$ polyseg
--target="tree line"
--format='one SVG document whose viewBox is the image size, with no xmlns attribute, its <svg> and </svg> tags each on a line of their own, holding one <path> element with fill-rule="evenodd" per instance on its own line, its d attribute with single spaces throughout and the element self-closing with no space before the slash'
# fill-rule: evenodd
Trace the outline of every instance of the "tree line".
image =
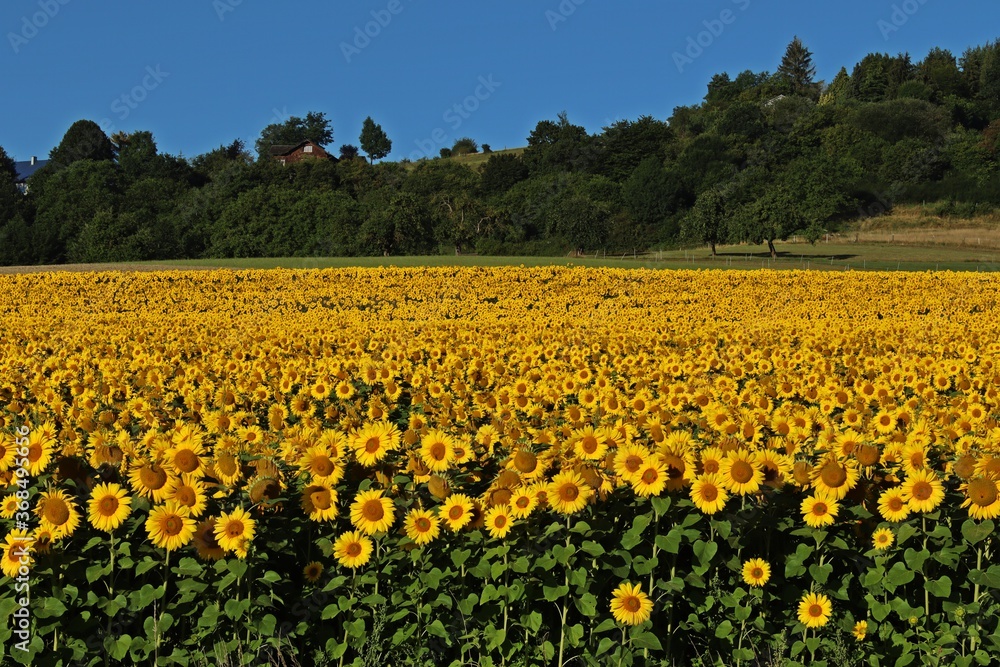
<svg viewBox="0 0 1000 667">
<path fill-rule="evenodd" d="M 849 71 L 843 67 L 830 83 L 816 81 L 811 51 L 796 37 L 775 71 L 714 75 L 701 104 L 677 107 L 667 120 L 648 116 L 616 122 L 592 134 L 563 115 L 537 123 L 522 154 L 493 153 L 479 169 L 444 155 L 416 162 L 381 162 L 393 145 L 380 125 L 367 118 L 359 144 L 340 146 L 339 160 L 308 160 L 283 166 L 270 157 L 270 146 L 312 140 L 333 152 L 333 129 L 325 114 L 316 112 L 267 126 L 256 143 L 256 156 L 239 139 L 190 160 L 160 152 L 150 131 L 106 135 L 94 121 L 76 121 L 49 155 L 50 162 L 30 178 L 26 195 L 17 188 L 14 162 L 0 147 L 0 265 L 269 256 L 345 256 L 447 253 L 520 254 L 642 250 L 691 244 L 768 243 L 799 233 L 813 240 L 858 217 L 882 214 L 898 203 L 934 201 L 951 213 L 970 215 L 1000 206 L 1000 41 L 967 49 L 960 57 L 937 47 L 917 62 L 908 55 L 869 54 Z M 455 146 L 454 155 L 479 151 L 477 142 L 465 137 Z"/>
</svg>

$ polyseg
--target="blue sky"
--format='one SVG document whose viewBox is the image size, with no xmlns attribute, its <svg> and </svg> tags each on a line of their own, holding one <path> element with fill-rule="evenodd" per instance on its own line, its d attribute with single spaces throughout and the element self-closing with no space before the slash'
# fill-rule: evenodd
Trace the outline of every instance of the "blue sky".
<svg viewBox="0 0 1000 667">
<path fill-rule="evenodd" d="M 694 0 L 433 0 L 177 0 L 169 3 L 146 0 L 3 0 L 0 9 L 0 145 L 17 158 L 45 157 L 73 121 L 89 117 L 113 131 L 151 130 L 163 151 L 191 157 L 239 137 L 252 144 L 266 124 L 312 110 L 325 112 L 334 124 L 334 148 L 357 141 L 367 114 L 383 125 L 395 145 L 391 158 L 420 157 L 466 135 L 497 148 L 522 146 L 536 122 L 567 110 L 570 120 L 595 132 L 612 121 L 648 114 L 665 120 L 676 106 L 698 103 L 714 73 L 775 69 L 788 42 L 797 34 L 813 52 L 819 79 L 830 80 L 842 64 L 850 68 L 868 51 L 909 52 L 917 61 L 934 45 L 960 53 L 967 47 L 1000 38 L 1000 4 L 993 0 L 840 0 L 836 1 Z"/>
</svg>

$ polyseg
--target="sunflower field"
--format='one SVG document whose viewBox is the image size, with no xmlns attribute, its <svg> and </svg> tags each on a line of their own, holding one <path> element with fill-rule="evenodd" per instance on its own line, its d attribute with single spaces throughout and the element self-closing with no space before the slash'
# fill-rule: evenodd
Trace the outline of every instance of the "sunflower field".
<svg viewBox="0 0 1000 667">
<path fill-rule="evenodd" d="M 1000 512 L 1000 278 L 983 274 L 649 271 L 574 268 L 370 269 L 0 275 L 0 534 L 2 541 L 0 660 L 4 664 L 67 665 L 677 665 L 987 665 L 1000 653 L 1000 543 L 995 522 Z"/>
</svg>

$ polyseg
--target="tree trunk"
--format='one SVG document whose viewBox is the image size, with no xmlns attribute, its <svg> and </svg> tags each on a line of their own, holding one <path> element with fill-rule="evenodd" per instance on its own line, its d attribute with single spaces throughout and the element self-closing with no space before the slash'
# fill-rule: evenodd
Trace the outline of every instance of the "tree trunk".
<svg viewBox="0 0 1000 667">
<path fill-rule="evenodd" d="M 771 258 L 776 260 L 777 254 L 772 239 L 768 239 L 767 243 Z"/>
<path fill-rule="evenodd" d="M 716 249 L 716 244 L 713 242 L 710 243 L 711 253 L 714 258 L 717 254 Z"/>
</svg>

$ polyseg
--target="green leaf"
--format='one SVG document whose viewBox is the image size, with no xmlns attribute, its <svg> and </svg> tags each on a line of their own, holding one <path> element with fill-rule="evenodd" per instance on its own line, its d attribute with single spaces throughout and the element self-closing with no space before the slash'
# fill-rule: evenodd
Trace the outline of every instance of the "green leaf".
<svg viewBox="0 0 1000 667">
<path fill-rule="evenodd" d="M 825 585 L 829 577 L 833 571 L 833 566 L 828 563 L 821 566 L 817 564 L 812 565 L 807 569 L 815 581 L 821 585 Z"/>
<path fill-rule="evenodd" d="M 910 523 L 904 523 L 899 526 L 896 536 L 896 544 L 901 545 L 911 537 L 917 533 L 918 529 Z"/>
<path fill-rule="evenodd" d="M 598 602 L 595 596 L 588 592 L 574 599 L 575 606 L 583 616 L 589 617 L 593 617 L 597 615 L 597 606 Z"/>
<path fill-rule="evenodd" d="M 589 540 L 583 542 L 581 549 L 589 555 L 597 558 L 605 553 L 605 549 L 599 543 Z"/>
<path fill-rule="evenodd" d="M 577 549 L 572 544 L 565 546 L 556 544 L 552 548 L 552 553 L 558 563 L 565 565 L 568 565 L 570 559 Z"/>
<path fill-rule="evenodd" d="M 887 573 L 886 578 L 888 582 L 893 588 L 910 583 L 915 577 L 914 573 L 908 569 L 903 563 L 897 562 L 892 567 Z"/>
<path fill-rule="evenodd" d="M 651 632 L 640 631 L 631 635 L 631 641 L 633 646 L 637 648 L 662 651 L 662 645 L 656 635 Z"/>
<path fill-rule="evenodd" d="M 717 626 L 715 630 L 715 637 L 720 638 L 725 638 L 730 637 L 733 633 L 733 626 L 731 622 L 727 620 L 725 620 Z"/>
<path fill-rule="evenodd" d="M 472 552 L 466 549 L 451 551 L 451 559 L 456 568 L 460 568 L 469 558 Z"/>
<path fill-rule="evenodd" d="M 442 638 L 448 638 L 448 633 L 440 619 L 437 619 L 427 626 L 427 632 L 432 635 Z"/>
<path fill-rule="evenodd" d="M 281 577 L 276 571 L 269 570 L 263 575 L 262 580 L 266 583 L 276 583 L 281 581 Z"/>
<path fill-rule="evenodd" d="M 554 602 L 561 599 L 567 595 L 569 591 L 569 587 L 565 585 L 561 585 L 559 586 L 543 586 L 543 591 L 544 599 L 549 602 Z"/>
<path fill-rule="evenodd" d="M 35 612 L 36 615 L 41 618 L 60 617 L 66 613 L 66 606 L 56 598 L 48 597 L 45 598 L 41 609 Z"/>
<path fill-rule="evenodd" d="M 625 533 L 622 538 L 621 543 L 622 548 L 629 551 L 635 548 L 642 540 L 642 535 L 652 520 L 650 516 L 646 514 L 640 514 L 634 519 L 632 528 Z"/>
<path fill-rule="evenodd" d="M 238 559 L 233 559 L 228 562 L 228 568 L 230 573 L 234 574 L 237 578 L 241 578 L 246 572 L 248 567 L 246 563 Z"/>
<path fill-rule="evenodd" d="M 487 646 L 488 650 L 494 650 L 504 644 L 506 640 L 506 631 L 501 628 L 497 628 L 491 633 L 487 633 L 489 640 Z"/>
<path fill-rule="evenodd" d="M 981 522 L 977 522 L 972 519 L 967 519 L 962 526 L 962 534 L 966 541 L 973 545 L 977 544 L 988 537 L 995 529 L 995 525 L 992 520 L 988 520 Z"/>
<path fill-rule="evenodd" d="M 542 624 L 543 618 L 539 612 L 532 611 L 534 612 L 530 612 L 525 623 L 525 627 L 533 633 L 537 633 Z"/>
<path fill-rule="evenodd" d="M 969 579 L 975 584 L 994 589 L 1000 588 L 1000 566 L 993 565 L 984 572 L 979 570 L 971 570 L 969 573 Z"/>
<path fill-rule="evenodd" d="M 177 567 L 172 568 L 173 573 L 181 577 L 197 577 L 201 575 L 203 571 L 202 565 L 196 560 L 192 558 L 182 558 Z"/>
<path fill-rule="evenodd" d="M 671 505 L 671 498 L 668 496 L 661 497 L 653 496 L 651 499 L 651 504 L 656 515 L 663 516 L 669 509 Z"/>
<path fill-rule="evenodd" d="M 665 535 L 657 535 L 655 542 L 657 547 L 669 553 L 676 554 L 679 552 L 684 531 L 681 527 L 675 526 Z"/>
<path fill-rule="evenodd" d="M 714 542 L 708 542 L 699 540 L 694 543 L 693 547 L 694 553 L 701 565 L 704 566 L 709 564 L 716 554 L 718 550 L 718 544 Z"/>
<path fill-rule="evenodd" d="M 936 580 L 928 580 L 925 585 L 930 594 L 940 598 L 950 598 L 952 583 L 950 577 L 944 576 Z"/>
<path fill-rule="evenodd" d="M 136 566 L 135 571 L 136 575 L 141 575 L 158 565 L 158 561 L 151 558 L 147 557 Z"/>
<path fill-rule="evenodd" d="M 596 626 L 593 631 L 595 633 L 601 633 L 610 631 L 614 630 L 618 627 L 613 619 L 607 618 Z"/>
<path fill-rule="evenodd" d="M 915 572 L 921 572 L 924 562 L 931 556 L 930 552 L 922 550 L 918 551 L 908 547 L 904 553 L 904 559 L 909 568 Z"/>
</svg>

